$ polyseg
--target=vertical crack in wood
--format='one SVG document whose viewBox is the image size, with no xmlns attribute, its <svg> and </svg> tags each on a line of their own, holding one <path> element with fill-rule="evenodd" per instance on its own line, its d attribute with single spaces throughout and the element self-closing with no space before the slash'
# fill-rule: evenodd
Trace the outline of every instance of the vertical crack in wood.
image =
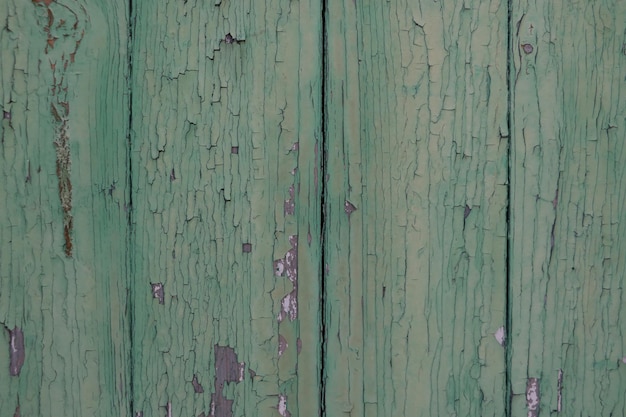
<svg viewBox="0 0 626 417">
<path fill-rule="evenodd" d="M 320 177 L 321 178 L 320 197 L 320 236 L 321 254 L 319 268 L 321 274 L 320 281 L 319 320 L 320 324 L 319 371 L 320 388 L 319 393 L 319 403 L 320 417 L 326 416 L 326 364 L 327 346 L 326 307 L 327 291 L 326 282 L 328 273 L 327 262 L 327 232 L 326 228 L 327 200 L 327 191 L 326 170 L 328 162 L 328 120 L 327 103 L 328 99 L 326 93 L 329 86 L 328 77 L 328 27 L 327 22 L 328 0 L 322 0 L 321 11 L 321 81 L 320 85 L 321 119 L 321 145 L 316 144 L 315 151 L 314 186 L 317 194 Z M 318 175 L 318 165 L 320 170 Z"/>
<path fill-rule="evenodd" d="M 505 399 L 504 404 L 506 416 L 510 416 L 512 412 L 512 395 L 513 395 L 511 374 L 512 354 L 512 326 L 511 319 L 512 315 L 511 296 L 512 287 L 511 282 L 512 221 L 511 204 L 512 188 L 511 190 L 513 165 L 512 158 L 512 150 L 511 141 L 513 129 L 512 109 L 513 103 L 512 91 L 513 53 L 513 35 L 512 26 L 513 20 L 512 11 L 513 5 L 511 0 L 507 0 L 507 36 L 506 69 L 507 109 L 506 121 L 507 129 L 506 135 L 500 135 L 507 137 L 509 141 L 507 157 L 506 233 L 507 235 L 505 261 L 506 280 L 505 287 L 505 331 L 503 338 L 507 343 L 503 345 L 505 349 Z"/>
</svg>

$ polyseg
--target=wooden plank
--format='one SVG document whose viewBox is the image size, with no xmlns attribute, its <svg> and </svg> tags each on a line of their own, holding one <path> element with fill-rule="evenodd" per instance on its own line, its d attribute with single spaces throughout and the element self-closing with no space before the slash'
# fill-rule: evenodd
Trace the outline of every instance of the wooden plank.
<svg viewBox="0 0 626 417">
<path fill-rule="evenodd" d="M 0 394 L 0 416 L 45 416 L 128 415 L 129 324 L 127 318 L 127 265 L 126 250 L 128 215 L 127 159 L 128 106 L 127 87 L 127 10 L 124 1 L 35 0 L 31 1 L 0 1 L 0 96 L 2 111 L 0 123 L 0 212 Z"/>
<path fill-rule="evenodd" d="M 512 415 L 615 416 L 626 414 L 624 391 L 626 387 L 626 322 L 623 318 L 623 281 L 626 274 L 626 149 L 625 143 L 626 115 L 626 3 L 619 1 L 573 2 L 512 2 L 512 61 L 513 113 L 511 277 L 511 355 Z"/>
<path fill-rule="evenodd" d="M 328 3 L 326 40 L 328 56 L 327 88 L 327 187 L 325 195 L 326 325 L 325 406 L 327 415 L 375 416 L 394 415 L 429 416 L 502 416 L 505 412 L 505 350 L 497 341 L 505 324 L 507 175 L 507 3 L 502 1 L 418 1 L 356 2 L 349 0 Z"/>
<path fill-rule="evenodd" d="M 160 0 L 134 3 L 133 91 L 132 130 L 134 297 L 134 413 L 146 416 L 317 416 L 319 409 L 319 321 L 320 197 L 318 176 L 321 138 L 321 87 L 320 4 L 314 1 L 226 2 Z"/>
</svg>

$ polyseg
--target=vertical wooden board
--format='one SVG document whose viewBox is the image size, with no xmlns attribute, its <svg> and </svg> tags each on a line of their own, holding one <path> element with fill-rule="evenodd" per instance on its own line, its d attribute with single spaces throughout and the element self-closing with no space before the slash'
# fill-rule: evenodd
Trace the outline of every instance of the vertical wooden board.
<svg viewBox="0 0 626 417">
<path fill-rule="evenodd" d="M 513 3 L 511 26 L 512 34 L 513 141 L 512 152 L 512 226 L 510 266 L 512 415 L 616 416 L 626 414 L 624 391 L 626 387 L 626 324 L 623 306 L 623 282 L 626 271 L 626 147 L 626 3 L 619 1 L 571 2 L 524 1 Z"/>
<path fill-rule="evenodd" d="M 325 404 L 327 415 L 375 416 L 392 415 L 431 416 L 502 416 L 505 412 L 505 350 L 501 345 L 505 314 L 507 233 L 506 229 L 508 128 L 507 117 L 507 3 L 502 1 L 419 1 L 357 2 L 329 2 L 326 14 L 327 186 L 325 194 L 326 325 Z"/>
<path fill-rule="evenodd" d="M 158 1 L 134 2 L 132 144 L 133 201 L 134 369 L 134 413 L 146 416 L 317 416 L 319 407 L 319 328 L 320 198 L 318 172 L 321 138 L 321 86 L 320 5 L 314 1 Z"/>
<path fill-rule="evenodd" d="M 0 416 L 47 416 L 128 415 L 129 327 L 127 317 L 126 277 L 128 128 L 127 65 L 127 9 L 124 1 L 103 1 L 45 0 L 23 1 L 0 1 L 0 96 L 2 111 L 0 123 L 0 212 L 0 384 Z"/>
</svg>

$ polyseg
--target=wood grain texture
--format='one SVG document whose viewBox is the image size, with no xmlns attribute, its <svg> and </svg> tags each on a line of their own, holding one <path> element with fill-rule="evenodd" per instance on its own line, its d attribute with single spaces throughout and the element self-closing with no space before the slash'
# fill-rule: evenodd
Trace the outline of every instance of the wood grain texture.
<svg viewBox="0 0 626 417">
<path fill-rule="evenodd" d="M 512 3 L 512 34 L 513 143 L 512 152 L 512 225 L 510 269 L 512 415 L 619 416 L 626 414 L 624 391 L 626 384 L 626 329 L 623 289 L 626 272 L 626 51 L 626 3 L 621 1 L 571 2 L 524 1 Z"/>
<path fill-rule="evenodd" d="M 129 324 L 126 315 L 127 260 L 126 256 L 128 187 L 127 162 L 128 100 L 127 93 L 127 9 L 124 1 L 35 0 L 31 1 L 0 1 L 0 105 L 3 109 L 0 124 L 0 324 L 0 416 L 45 416 L 128 415 Z"/>
<path fill-rule="evenodd" d="M 134 2 L 132 166 L 133 186 L 134 379 L 134 413 L 145 416 L 317 416 L 319 408 L 319 357 L 320 195 L 318 178 L 321 137 L 321 8 L 316 1 L 158 1 Z"/>
<path fill-rule="evenodd" d="M 355 2 L 351 1 L 328 2 L 327 20 L 328 86 L 326 92 L 328 121 L 326 215 L 326 413 L 330 416 L 502 416 L 505 411 L 505 351 L 494 336 L 505 323 L 507 166 L 507 3 L 500 1 L 421 1 Z"/>
</svg>

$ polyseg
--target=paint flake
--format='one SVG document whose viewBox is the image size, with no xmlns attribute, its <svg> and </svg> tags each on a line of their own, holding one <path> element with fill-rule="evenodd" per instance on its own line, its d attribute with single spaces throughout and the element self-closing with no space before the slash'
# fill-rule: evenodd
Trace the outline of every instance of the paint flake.
<svg viewBox="0 0 626 417">
<path fill-rule="evenodd" d="M 281 416 L 286 417 L 291 417 L 291 413 L 287 410 L 287 396 L 282 394 L 279 395 L 278 407 L 278 411 Z"/>
<path fill-rule="evenodd" d="M 277 318 L 278 322 L 282 322 L 288 316 L 291 322 L 297 318 L 298 304 L 297 298 L 298 296 L 298 261 L 297 257 L 298 235 L 290 235 L 289 240 L 292 247 L 285 255 L 284 258 L 274 261 L 274 269 L 277 276 L 286 276 L 293 285 L 292 291 L 284 296 L 281 301 L 281 310 Z"/>
<path fill-rule="evenodd" d="M 278 357 L 280 358 L 283 354 L 287 348 L 288 346 L 287 340 L 283 336 L 279 334 L 278 353 Z"/>
<path fill-rule="evenodd" d="M 350 201 L 346 200 L 345 201 L 344 206 L 344 210 L 347 215 L 350 216 L 352 212 L 356 211 L 357 209 Z"/>
<path fill-rule="evenodd" d="M 537 378 L 528 378 L 527 382 L 526 391 L 526 399 L 528 412 L 527 417 L 538 417 L 539 413 L 540 394 L 539 379 Z"/>
<path fill-rule="evenodd" d="M 501 327 L 497 329 L 494 335 L 494 336 L 498 343 L 502 346 L 504 346 L 506 342 L 506 336 L 504 327 Z"/>
<path fill-rule="evenodd" d="M 25 358 L 24 337 L 22 330 L 16 326 L 11 330 L 9 330 L 10 358 L 10 363 L 9 368 L 11 376 L 19 376 L 22 367 L 24 363 Z"/>
<path fill-rule="evenodd" d="M 153 298 L 154 298 L 159 300 L 159 304 L 163 305 L 164 303 L 164 285 L 161 283 L 151 283 L 152 292 Z"/>
</svg>

